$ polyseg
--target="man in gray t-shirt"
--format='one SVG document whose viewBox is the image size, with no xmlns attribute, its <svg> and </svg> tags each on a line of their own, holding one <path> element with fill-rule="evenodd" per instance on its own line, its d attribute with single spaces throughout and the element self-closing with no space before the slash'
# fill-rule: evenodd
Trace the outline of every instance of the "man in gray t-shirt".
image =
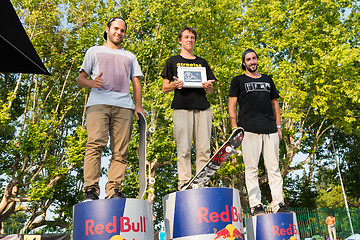
<svg viewBox="0 0 360 240">
<path fill-rule="evenodd" d="M 87 108 L 86 125 L 88 137 L 88 141 L 86 145 L 84 164 L 84 181 L 85 185 L 84 189 L 85 201 L 98 199 L 100 193 L 99 184 L 101 161 L 101 155 L 108 142 L 109 132 L 110 134 L 110 145 L 112 153 L 111 162 L 108 173 L 108 181 L 105 188 L 106 198 L 115 198 L 126 197 L 121 191 L 121 184 L 125 178 L 125 174 L 128 149 L 133 123 L 133 112 L 138 119 L 138 113 L 140 112 L 145 115 L 142 105 L 142 88 L 139 80 L 143 77 L 141 69 L 135 55 L 122 48 L 121 44 L 125 36 L 127 26 L 125 20 L 120 17 L 116 17 L 109 20 L 105 29 L 104 36 L 106 43 L 102 46 L 91 47 L 86 53 L 84 60 L 79 72 L 77 83 L 80 87 L 92 88 L 87 103 Z M 130 81 L 133 85 L 134 105 L 130 92 Z"/>
</svg>

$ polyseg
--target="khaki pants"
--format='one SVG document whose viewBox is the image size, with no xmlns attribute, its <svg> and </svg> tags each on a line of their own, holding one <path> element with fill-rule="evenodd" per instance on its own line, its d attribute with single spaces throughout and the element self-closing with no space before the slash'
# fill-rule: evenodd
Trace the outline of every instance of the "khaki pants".
<svg viewBox="0 0 360 240">
<path fill-rule="evenodd" d="M 337 238 L 336 237 L 336 233 L 335 226 L 331 227 L 332 226 L 328 225 L 328 230 L 330 239 L 332 240 L 336 240 Z"/>
<path fill-rule="evenodd" d="M 108 142 L 108 138 L 110 133 L 110 146 L 112 153 L 111 163 L 108 172 L 108 181 L 105 190 L 107 197 L 109 197 L 114 194 L 114 189 L 121 189 L 121 183 L 125 178 L 125 174 L 128 150 L 129 143 L 132 130 L 133 120 L 133 110 L 107 105 L 94 105 L 87 108 L 86 127 L 87 128 L 88 140 L 86 146 L 84 165 L 84 174 L 85 190 L 89 188 L 95 188 L 97 194 L 100 194 L 99 184 L 101 163 L 101 155 Z"/>
<path fill-rule="evenodd" d="M 211 131 L 213 115 L 211 109 L 209 108 L 205 110 L 186 110 L 176 109 L 173 111 L 174 135 L 177 146 L 177 161 L 179 184 L 183 184 L 190 180 L 192 176 L 191 169 L 191 151 L 192 141 L 194 142 L 194 146 L 196 153 L 196 172 L 198 172 L 210 158 L 211 150 L 210 152 Z"/>
<path fill-rule="evenodd" d="M 250 208 L 262 203 L 261 202 L 261 193 L 258 180 L 258 166 L 261 153 L 263 153 L 264 162 L 268 176 L 272 199 L 274 205 L 284 202 L 283 195 L 283 180 L 280 173 L 279 164 L 279 137 L 277 132 L 272 134 L 257 134 L 249 132 L 245 132 L 242 147 L 243 157 L 245 168 L 245 176 L 246 186 L 249 198 Z"/>
</svg>

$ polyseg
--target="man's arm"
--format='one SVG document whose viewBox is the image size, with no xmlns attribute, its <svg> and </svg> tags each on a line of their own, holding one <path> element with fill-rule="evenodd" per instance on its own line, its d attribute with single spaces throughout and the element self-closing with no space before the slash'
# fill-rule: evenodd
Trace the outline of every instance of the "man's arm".
<svg viewBox="0 0 360 240">
<path fill-rule="evenodd" d="M 137 76 L 133 77 L 131 79 L 133 87 L 135 106 L 135 115 L 138 120 L 139 118 L 137 114 L 139 113 L 137 112 L 141 112 L 145 117 L 145 112 L 142 106 L 142 87 L 140 82 L 140 78 Z"/>
<path fill-rule="evenodd" d="M 236 127 L 237 127 L 237 115 L 236 111 L 237 97 L 229 97 L 228 107 L 229 115 L 230 120 L 232 129 Z"/>
<path fill-rule="evenodd" d="M 271 102 L 273 110 L 276 123 L 279 136 L 280 141 L 282 139 L 282 135 L 281 124 L 280 107 L 277 99 L 272 99 Z M 278 127 L 279 125 L 280 127 Z"/>
<path fill-rule="evenodd" d="M 88 75 L 83 69 L 79 74 L 78 79 L 77 77 L 77 82 L 78 86 L 82 87 L 83 88 L 99 88 L 103 85 L 103 81 L 102 77 L 103 73 L 101 72 L 94 80 L 88 79 Z"/>
</svg>

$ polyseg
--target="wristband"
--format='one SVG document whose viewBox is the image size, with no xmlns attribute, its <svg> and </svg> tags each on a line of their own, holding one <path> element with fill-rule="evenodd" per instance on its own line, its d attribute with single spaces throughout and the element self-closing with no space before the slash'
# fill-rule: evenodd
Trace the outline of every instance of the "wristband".
<svg viewBox="0 0 360 240">
<path fill-rule="evenodd" d="M 281 130 L 282 130 L 282 126 L 281 125 L 277 125 L 277 128 Z"/>
</svg>

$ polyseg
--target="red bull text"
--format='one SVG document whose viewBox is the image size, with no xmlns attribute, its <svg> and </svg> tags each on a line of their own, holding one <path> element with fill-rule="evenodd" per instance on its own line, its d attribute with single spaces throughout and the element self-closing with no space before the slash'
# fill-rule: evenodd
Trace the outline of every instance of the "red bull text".
<svg viewBox="0 0 360 240">
<path fill-rule="evenodd" d="M 117 199 L 104 199 L 80 203 L 74 206 L 74 215 L 73 240 L 118 240 L 149 239 L 153 238 L 152 210 L 151 205 L 148 201 L 137 199 L 130 199 L 121 198 Z"/>
<path fill-rule="evenodd" d="M 281 227 L 274 225 L 272 226 L 272 230 L 273 236 L 281 236 L 294 235 L 298 234 L 298 231 L 296 225 L 290 223 L 288 228 L 282 227 Z"/>
<path fill-rule="evenodd" d="M 93 235 L 99 235 L 105 233 L 105 232 L 110 233 L 119 233 L 118 229 L 117 218 L 116 216 L 113 216 L 112 220 L 113 221 L 106 224 L 97 223 L 97 225 L 94 220 L 89 219 L 85 221 L 85 234 L 86 236 Z M 146 232 L 146 228 L 145 217 L 141 216 L 139 217 L 141 218 L 137 221 L 132 222 L 129 217 L 120 217 L 119 221 L 120 223 L 120 232 L 124 233 L 125 232 Z"/>
<path fill-rule="evenodd" d="M 219 221 L 226 222 L 242 222 L 241 212 L 239 212 L 237 208 L 232 206 L 229 209 L 229 205 L 225 205 L 225 210 L 219 213 L 217 212 L 209 212 L 209 208 L 203 207 L 198 208 L 198 222 L 201 223 L 211 223 L 209 222 L 215 223 Z"/>
<path fill-rule="evenodd" d="M 299 232 L 296 219 L 296 214 L 293 212 L 279 212 L 281 213 L 276 213 L 259 215 L 246 219 L 246 223 L 247 231 L 246 231 L 248 239 L 267 240 L 293 240 L 300 239 Z"/>
</svg>

